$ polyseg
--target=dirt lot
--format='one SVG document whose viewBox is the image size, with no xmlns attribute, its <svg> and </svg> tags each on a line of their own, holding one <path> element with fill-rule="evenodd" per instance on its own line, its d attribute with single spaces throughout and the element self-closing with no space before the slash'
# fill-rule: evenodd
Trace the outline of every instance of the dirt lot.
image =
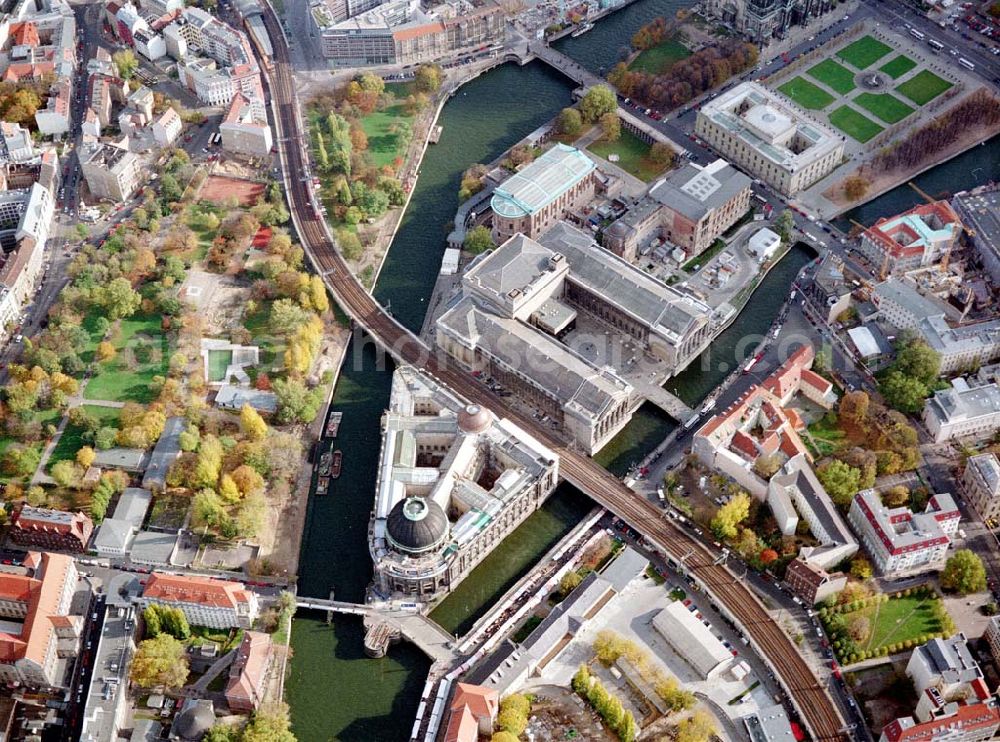
<svg viewBox="0 0 1000 742">
<path fill-rule="evenodd" d="M 199 198 L 219 204 L 223 204 L 233 197 L 237 198 L 240 204 L 244 206 L 253 206 L 264 189 L 264 183 L 215 175 L 210 175 L 204 182 L 199 192 Z"/>
<path fill-rule="evenodd" d="M 180 297 L 195 306 L 205 325 L 205 331 L 208 336 L 225 335 L 240 323 L 249 293 L 249 288 L 233 277 L 191 269 L 180 289 Z"/>
</svg>

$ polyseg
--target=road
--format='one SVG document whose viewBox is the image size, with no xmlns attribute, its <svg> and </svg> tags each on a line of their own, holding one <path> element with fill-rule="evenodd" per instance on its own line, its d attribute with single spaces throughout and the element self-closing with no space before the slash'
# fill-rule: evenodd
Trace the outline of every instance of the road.
<svg viewBox="0 0 1000 742">
<path fill-rule="evenodd" d="M 338 302 L 360 328 L 366 329 L 381 346 L 403 362 L 420 367 L 469 400 L 506 415 L 559 453 L 562 476 L 643 534 L 664 551 L 683 561 L 693 575 L 744 628 L 757 650 L 776 673 L 807 728 L 817 740 L 844 740 L 845 719 L 792 643 L 744 584 L 723 566 L 716 565 L 717 554 L 678 529 L 655 507 L 638 497 L 593 460 L 570 449 L 546 430 L 479 384 L 447 358 L 432 351 L 386 313 L 351 274 L 332 241 L 327 226 L 317 215 L 310 186 L 310 173 L 287 45 L 273 10 L 266 5 L 264 19 L 275 52 L 274 69 L 267 75 L 271 109 L 276 118 L 279 151 L 286 179 L 286 191 L 298 236 L 317 273 L 321 275 Z"/>
</svg>

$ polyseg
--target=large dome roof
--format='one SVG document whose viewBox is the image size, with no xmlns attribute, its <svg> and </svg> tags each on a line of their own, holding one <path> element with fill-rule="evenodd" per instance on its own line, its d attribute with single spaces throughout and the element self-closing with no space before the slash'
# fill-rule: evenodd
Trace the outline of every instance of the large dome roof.
<svg viewBox="0 0 1000 742">
<path fill-rule="evenodd" d="M 390 512 L 387 519 L 387 529 L 389 540 L 396 548 L 407 553 L 422 553 L 438 548 L 448 536 L 449 523 L 446 515 L 440 506 L 431 499 L 415 496 L 406 498 L 395 505 Z"/>
<path fill-rule="evenodd" d="M 200 740 L 215 723 L 215 716 L 212 701 L 199 700 L 191 703 L 175 718 L 172 731 L 180 740 L 191 741 Z"/>
<path fill-rule="evenodd" d="M 482 432 L 489 428 L 493 421 L 492 414 L 486 409 L 474 404 L 469 404 L 458 413 L 458 423 L 461 430 L 466 433 L 473 434 Z"/>
</svg>

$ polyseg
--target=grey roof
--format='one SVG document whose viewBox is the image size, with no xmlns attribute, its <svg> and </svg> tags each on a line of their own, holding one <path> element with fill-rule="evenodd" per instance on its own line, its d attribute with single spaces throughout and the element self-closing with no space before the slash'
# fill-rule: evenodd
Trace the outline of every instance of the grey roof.
<svg viewBox="0 0 1000 742">
<path fill-rule="evenodd" d="M 650 561 L 646 557 L 629 546 L 627 546 L 601 573 L 601 577 L 610 583 L 616 592 L 621 592 L 635 577 L 644 572 Z"/>
<path fill-rule="evenodd" d="M 169 564 L 179 537 L 174 533 L 166 533 L 151 531 L 141 531 L 135 536 L 130 553 L 131 561 L 139 563 L 160 566 L 165 566 Z"/>
<path fill-rule="evenodd" d="M 138 529 L 142 524 L 152 499 L 151 490 L 139 488 L 126 488 L 121 495 L 113 513 L 114 519 L 129 523 Z"/>
<path fill-rule="evenodd" d="M 967 462 L 967 466 L 974 468 L 986 484 L 987 491 L 993 494 L 1000 493 L 1000 461 L 995 453 L 982 453 L 968 458 Z"/>
<path fill-rule="evenodd" d="M 465 282 L 474 285 L 480 290 L 501 299 L 514 290 L 522 290 L 533 283 L 551 269 L 552 251 L 524 235 L 519 233 L 470 267 L 463 278 Z"/>
<path fill-rule="evenodd" d="M 501 317 L 485 311 L 471 298 L 466 297 L 439 319 L 438 327 L 467 347 L 478 347 L 502 364 L 530 379 L 539 388 L 566 406 L 581 410 L 593 416 L 599 416 L 631 394 L 631 386 L 610 370 L 599 369 L 547 334 L 539 332 L 517 320 Z"/>
<path fill-rule="evenodd" d="M 158 722 L 151 719 L 136 719 L 131 736 L 132 742 L 153 742 L 162 738 L 162 725 Z"/>
<path fill-rule="evenodd" d="M 917 319 L 943 314 L 943 310 L 939 305 L 923 296 L 911 285 L 894 277 L 890 278 L 875 286 L 875 295 L 881 300 L 889 300 L 897 304 Z"/>
<path fill-rule="evenodd" d="M 391 543 L 404 551 L 419 553 L 434 549 L 442 545 L 447 540 L 450 525 L 447 516 L 441 507 L 432 498 L 415 496 L 405 498 L 396 503 L 386 518 L 387 535 Z"/>
<path fill-rule="evenodd" d="M 596 245 L 590 235 L 564 222 L 559 222 L 539 239 L 541 244 L 564 255 L 571 266 L 569 280 L 598 295 L 605 301 L 654 330 L 658 330 L 679 340 L 696 325 L 707 321 L 710 311 L 706 305 L 635 268 L 626 261 Z"/>
<path fill-rule="evenodd" d="M 914 650 L 910 663 L 921 662 L 933 676 L 939 676 L 944 684 L 966 683 L 983 677 L 982 671 L 970 652 L 964 634 L 960 633 L 947 639 L 935 638 Z"/>
<path fill-rule="evenodd" d="M 943 355 L 950 355 L 969 351 L 993 358 L 1000 352 L 1000 319 L 986 321 L 954 328 L 949 327 L 940 310 L 936 315 L 922 318 L 917 329 L 925 341 L 934 349 Z"/>
<path fill-rule="evenodd" d="M 631 232 L 635 232 L 660 210 L 663 204 L 659 201 L 647 195 L 642 198 L 617 220 L 607 227 L 604 234 L 624 240 Z"/>
<path fill-rule="evenodd" d="M 937 391 L 926 403 L 926 411 L 937 418 L 943 423 L 951 423 L 1000 413 L 1000 388 L 996 383 L 984 386 L 961 389 L 953 387 Z"/>
<path fill-rule="evenodd" d="M 674 171 L 650 188 L 650 195 L 660 203 L 696 223 L 712 211 L 725 205 L 742 191 L 750 187 L 751 179 L 721 159 L 716 161 L 705 167 L 690 163 Z"/>
<path fill-rule="evenodd" d="M 215 400 L 217 406 L 229 409 L 241 409 L 245 403 L 258 411 L 272 413 L 277 410 L 277 396 L 272 392 L 242 387 L 226 384 L 221 387 L 217 393 Z"/>
<path fill-rule="evenodd" d="M 145 449 L 116 447 L 109 449 L 96 451 L 93 465 L 102 468 L 116 468 L 129 471 L 142 471 L 146 465 L 147 455 Z"/>
<path fill-rule="evenodd" d="M 792 731 L 790 722 L 784 708 L 779 703 L 759 709 L 756 713 L 744 718 L 744 722 L 751 738 L 752 742 L 780 742 L 785 739 L 789 742 L 794 742 L 795 737 Z"/>
<path fill-rule="evenodd" d="M 715 635 L 710 628 L 705 626 L 681 601 L 673 601 L 653 618 L 653 624 L 656 629 L 682 656 L 703 678 L 707 678 L 712 672 L 722 664 L 732 660 L 732 654 Z"/>
<path fill-rule="evenodd" d="M 614 589 L 611 584 L 596 573 L 590 573 L 570 594 L 567 598 L 557 605 L 549 614 L 522 643 L 522 648 L 537 661 L 547 654 L 568 634 L 574 634 L 586 621 L 588 616 L 606 600 L 609 593 L 614 594 Z"/>
<path fill-rule="evenodd" d="M 215 723 L 214 704 L 209 700 L 203 700 L 187 699 L 182 710 L 174 720 L 171 730 L 171 736 L 187 742 L 196 742 L 201 739 Z"/>
<path fill-rule="evenodd" d="M 769 486 L 790 493 L 794 492 L 795 496 L 791 498 L 799 509 L 808 508 L 813 518 L 802 512 L 807 521 L 818 523 L 819 527 L 812 526 L 813 536 L 823 545 L 857 545 L 856 539 L 826 492 L 803 454 L 799 454 L 787 461 L 780 472 L 772 477 Z"/>
<path fill-rule="evenodd" d="M 166 422 L 162 433 L 153 449 L 142 483 L 143 487 L 149 489 L 155 488 L 163 490 L 166 484 L 166 476 L 170 466 L 180 453 L 179 437 L 186 425 L 184 418 L 180 417 L 169 417 Z"/>
<path fill-rule="evenodd" d="M 127 550 L 135 529 L 130 522 L 113 518 L 108 518 L 101 523 L 94 541 L 94 548 L 100 553 L 107 550 L 118 552 Z"/>
</svg>

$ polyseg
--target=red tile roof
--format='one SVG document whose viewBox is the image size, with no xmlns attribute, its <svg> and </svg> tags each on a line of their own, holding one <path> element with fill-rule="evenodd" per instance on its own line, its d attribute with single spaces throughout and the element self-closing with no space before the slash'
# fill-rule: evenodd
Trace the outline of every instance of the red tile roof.
<svg viewBox="0 0 1000 742">
<path fill-rule="evenodd" d="M 227 608 L 235 608 L 238 604 L 248 602 L 249 598 L 245 587 L 240 583 L 190 575 L 172 575 L 160 573 L 152 573 L 143 592 L 143 598 L 168 602 L 178 602 L 198 604 L 208 607 Z"/>
<path fill-rule="evenodd" d="M 11 24 L 10 31 L 10 36 L 14 45 L 36 47 L 40 44 L 40 40 L 37 27 L 33 22 L 28 21 L 24 22 Z"/>
<path fill-rule="evenodd" d="M 479 722 L 484 719 L 489 719 L 491 723 L 496 717 L 499 705 L 499 694 L 496 690 L 465 683 L 457 683 L 450 707 L 451 714 L 444 738 L 444 742 L 474 742 L 478 741 Z"/>
</svg>

